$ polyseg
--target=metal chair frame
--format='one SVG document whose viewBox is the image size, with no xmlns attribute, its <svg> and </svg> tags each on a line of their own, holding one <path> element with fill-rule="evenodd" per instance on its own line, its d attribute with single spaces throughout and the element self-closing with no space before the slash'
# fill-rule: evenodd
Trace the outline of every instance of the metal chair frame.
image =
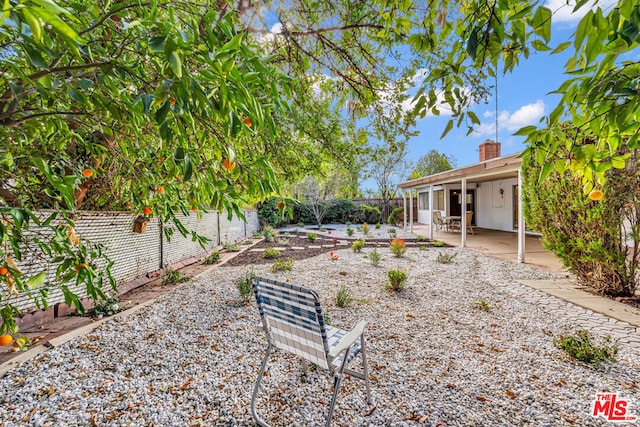
<svg viewBox="0 0 640 427">
<path fill-rule="evenodd" d="M 372 403 L 367 362 L 365 351 L 365 340 L 364 333 L 368 323 L 362 320 L 349 332 L 325 324 L 323 310 L 316 292 L 296 285 L 262 277 L 254 277 L 253 288 L 268 344 L 253 392 L 251 402 L 252 416 L 260 426 L 267 427 L 267 423 L 258 416 L 255 406 L 256 400 L 269 357 L 273 349 L 279 349 L 302 357 L 305 373 L 307 361 L 328 370 L 333 377 L 334 388 L 325 426 L 330 426 L 340 383 L 344 373 L 365 381 L 367 404 Z M 345 367 L 357 354 L 361 354 L 362 372 L 351 370 Z"/>
</svg>

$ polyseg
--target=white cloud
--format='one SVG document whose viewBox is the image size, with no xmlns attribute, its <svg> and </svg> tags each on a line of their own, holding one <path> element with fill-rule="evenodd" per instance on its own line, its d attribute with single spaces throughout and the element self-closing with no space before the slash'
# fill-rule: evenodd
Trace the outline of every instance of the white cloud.
<svg viewBox="0 0 640 427">
<path fill-rule="evenodd" d="M 279 23 L 274 24 L 270 29 L 271 33 L 278 34 L 282 33 L 283 29 L 283 24 L 278 22 Z"/>
<path fill-rule="evenodd" d="M 553 17 L 552 19 L 554 23 L 560 23 L 560 22 L 573 24 L 580 20 L 589 10 L 599 7 L 606 11 L 616 4 L 616 0 L 600 0 L 594 5 L 595 1 L 592 1 L 582 7 L 573 14 L 573 10 L 575 6 L 575 0 L 570 0 L 568 6 L 566 0 L 547 0 L 544 5 L 553 12 Z"/>
<path fill-rule="evenodd" d="M 545 112 L 545 106 L 542 100 L 537 100 L 536 102 L 522 106 L 516 111 L 512 113 L 503 110 L 498 117 L 498 125 L 500 130 L 507 130 L 513 132 L 525 126 L 537 124 Z M 484 122 L 474 130 L 474 135 L 478 136 L 495 135 L 495 122 Z M 487 118 L 492 116 L 492 114 L 487 115 L 487 111 L 483 116 Z"/>
</svg>

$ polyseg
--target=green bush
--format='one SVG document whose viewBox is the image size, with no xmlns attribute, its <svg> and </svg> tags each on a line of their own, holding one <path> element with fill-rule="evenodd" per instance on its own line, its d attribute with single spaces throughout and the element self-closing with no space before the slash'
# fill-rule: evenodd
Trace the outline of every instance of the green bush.
<svg viewBox="0 0 640 427">
<path fill-rule="evenodd" d="M 397 207 L 392 210 L 387 219 L 387 223 L 391 225 L 399 225 L 403 223 L 403 216 L 404 208 L 402 207 Z"/>
<path fill-rule="evenodd" d="M 379 208 L 374 206 L 364 205 L 360 205 L 353 213 L 352 218 L 353 223 L 378 223 L 381 219 L 381 213 Z"/>
<path fill-rule="evenodd" d="M 342 285 L 340 289 L 338 291 L 336 295 L 336 304 L 340 307 L 345 307 L 349 305 L 354 299 L 352 294 L 345 285 Z"/>
<path fill-rule="evenodd" d="M 354 241 L 352 245 L 352 250 L 355 252 L 361 252 L 365 244 L 365 240 L 363 239 L 359 239 L 355 241 Z"/>
<path fill-rule="evenodd" d="M 276 260 L 272 266 L 271 269 L 272 272 L 288 271 L 292 270 L 294 262 L 294 258 L 281 258 L 277 260 Z"/>
<path fill-rule="evenodd" d="M 276 237 L 278 233 L 272 226 L 268 225 L 266 225 L 259 234 L 263 237 L 264 237 L 267 242 L 274 242 Z"/>
<path fill-rule="evenodd" d="M 306 235 L 307 239 L 311 241 L 311 242 L 315 242 L 316 241 L 318 236 L 317 233 L 311 232 L 307 232 Z"/>
<path fill-rule="evenodd" d="M 381 258 L 381 257 L 378 251 L 374 247 L 373 251 L 368 254 L 368 257 L 371 263 L 374 267 L 379 265 Z"/>
<path fill-rule="evenodd" d="M 354 230 L 350 228 L 347 228 L 346 231 L 348 235 L 348 236 L 352 236 L 354 234 Z"/>
<path fill-rule="evenodd" d="M 281 255 L 280 251 L 277 249 L 273 248 L 269 248 L 264 251 L 263 256 L 266 259 L 272 259 L 279 258 Z"/>
<path fill-rule="evenodd" d="M 439 263 L 444 264 L 450 264 L 457 255 L 457 253 L 448 254 L 441 252 L 437 255 L 436 261 Z"/>
<path fill-rule="evenodd" d="M 189 279 L 188 277 L 184 277 L 182 276 L 180 271 L 178 270 L 174 270 L 170 269 L 165 272 L 165 273 L 162 278 L 162 284 L 165 285 L 171 284 L 175 284 L 188 281 Z"/>
<path fill-rule="evenodd" d="M 390 246 L 390 250 L 395 256 L 399 258 L 403 257 L 407 250 L 407 246 L 404 240 L 405 239 L 395 238 L 391 241 Z"/>
<path fill-rule="evenodd" d="M 591 334 L 587 331 L 583 330 L 579 330 L 575 335 L 561 336 L 554 340 L 554 344 L 570 356 L 583 362 L 593 364 L 597 366 L 603 361 L 614 361 L 618 351 L 618 347 L 611 344 L 611 337 L 606 337 L 602 346 L 595 345 Z"/>
<path fill-rule="evenodd" d="M 405 281 L 406 283 L 407 277 L 406 270 L 401 270 L 393 269 L 388 271 L 388 281 L 387 288 L 394 291 L 398 291 L 402 290 L 405 286 Z"/>
<path fill-rule="evenodd" d="M 599 201 L 591 200 L 584 191 L 582 180 L 569 172 L 559 173 L 554 170 L 542 183 L 537 180 L 544 166 L 537 163 L 535 153 L 523 165 L 525 207 L 527 226 L 543 234 L 543 244 L 561 259 L 566 267 L 575 274 L 579 282 L 601 293 L 613 296 L 633 296 L 638 285 L 638 266 L 640 262 L 640 215 L 640 186 L 637 181 L 640 174 L 640 160 L 636 149 L 626 161 L 625 169 L 611 169 L 605 174 L 606 182 L 601 189 L 605 196 Z M 546 163 L 553 164 L 559 159 L 548 159 Z M 585 144 L 590 141 L 584 139 L 578 143 Z M 559 153 L 566 157 L 570 153 Z M 570 138 L 573 144 L 577 142 Z"/>
<path fill-rule="evenodd" d="M 272 197 L 257 205 L 257 210 L 259 221 L 263 224 L 273 227 L 278 227 L 289 224 L 290 219 L 285 212 L 284 217 L 278 209 L 277 205 L 282 199 L 277 197 Z"/>
<path fill-rule="evenodd" d="M 219 251 L 215 251 L 203 259 L 203 264 L 208 265 L 216 264 L 220 262 L 220 258 L 221 256 Z"/>
<path fill-rule="evenodd" d="M 239 276 L 234 282 L 237 289 L 242 300 L 245 304 L 249 304 L 253 296 L 253 290 L 252 283 L 255 276 L 255 272 L 248 272 L 242 276 Z"/>
<path fill-rule="evenodd" d="M 345 223 L 350 220 L 350 217 L 355 208 L 354 204 L 351 200 L 347 199 L 334 199 L 332 202 L 332 206 L 328 209 L 325 217 L 324 222 L 329 223 Z"/>
</svg>

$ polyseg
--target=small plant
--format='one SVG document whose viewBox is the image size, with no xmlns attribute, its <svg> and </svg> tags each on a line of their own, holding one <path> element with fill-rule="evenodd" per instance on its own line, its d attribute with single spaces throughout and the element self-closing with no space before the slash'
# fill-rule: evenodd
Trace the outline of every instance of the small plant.
<svg viewBox="0 0 640 427">
<path fill-rule="evenodd" d="M 248 272 L 241 276 L 236 279 L 234 283 L 240 295 L 240 297 L 245 304 L 246 305 L 250 303 L 253 296 L 253 292 L 252 281 L 255 276 L 255 272 Z"/>
<path fill-rule="evenodd" d="M 339 239 L 337 238 L 333 238 L 332 240 L 334 244 L 338 243 L 339 241 Z"/>
<path fill-rule="evenodd" d="M 387 288 L 396 292 L 401 290 L 405 287 L 405 283 L 407 279 L 406 269 L 401 270 L 393 269 L 388 271 L 388 278 L 389 282 L 388 283 Z"/>
<path fill-rule="evenodd" d="M 389 228 L 388 231 L 389 234 L 392 239 L 396 237 L 397 234 L 397 230 L 394 228 Z"/>
<path fill-rule="evenodd" d="M 319 228 L 319 232 L 327 232 L 327 229 L 323 227 L 321 228 Z"/>
<path fill-rule="evenodd" d="M 317 233 L 311 232 L 307 232 L 306 235 L 307 239 L 311 241 L 311 242 L 315 242 L 318 236 Z"/>
<path fill-rule="evenodd" d="M 374 248 L 373 251 L 368 254 L 368 257 L 374 267 L 379 265 L 381 258 L 380 254 L 378 253 L 377 249 Z"/>
<path fill-rule="evenodd" d="M 407 246 L 404 240 L 405 239 L 395 238 L 391 241 L 390 248 L 391 252 L 398 258 L 403 257 L 407 250 Z"/>
<path fill-rule="evenodd" d="M 294 262 L 294 258 L 280 258 L 275 261 L 271 268 L 272 273 L 273 272 L 288 271 L 292 270 Z"/>
<path fill-rule="evenodd" d="M 365 244 L 365 240 L 363 239 L 359 239 L 355 241 L 354 241 L 352 245 L 352 250 L 355 252 L 361 252 Z"/>
<path fill-rule="evenodd" d="M 287 246 L 289 243 L 289 239 L 287 238 L 280 238 L 276 239 L 277 244 L 283 246 Z"/>
<path fill-rule="evenodd" d="M 356 228 L 357 231 L 359 232 L 363 232 L 363 228 L 362 225 L 358 225 Z"/>
<path fill-rule="evenodd" d="M 354 230 L 350 228 L 346 228 L 348 229 L 346 231 L 348 236 L 353 236 L 354 232 Z"/>
<path fill-rule="evenodd" d="M 105 316 L 110 316 L 119 312 L 120 312 L 126 309 L 120 305 L 117 296 L 113 296 L 104 300 L 100 300 L 96 301 L 94 307 L 87 311 L 86 316 L 94 318 L 101 318 Z"/>
<path fill-rule="evenodd" d="M 614 361 L 619 349 L 616 344 L 611 344 L 611 336 L 606 337 L 602 346 L 598 346 L 593 343 L 593 337 L 590 332 L 583 330 L 578 330 L 576 335 L 560 336 L 553 341 L 555 345 L 573 358 L 583 362 L 593 364 L 598 367 L 601 361 Z"/>
<path fill-rule="evenodd" d="M 323 316 L 323 320 L 325 325 L 331 326 L 332 325 L 332 321 L 328 313 L 324 313 Z"/>
<path fill-rule="evenodd" d="M 221 256 L 219 251 L 215 251 L 203 259 L 203 264 L 208 265 L 216 264 L 220 262 L 220 260 Z"/>
<path fill-rule="evenodd" d="M 439 263 L 444 264 L 448 264 L 452 262 L 453 260 L 457 255 L 457 253 L 448 254 L 441 252 L 437 255 L 436 261 Z"/>
<path fill-rule="evenodd" d="M 345 307 L 349 305 L 354 299 L 352 294 L 345 285 L 342 285 L 340 289 L 338 291 L 336 295 L 336 302 L 339 307 Z"/>
<path fill-rule="evenodd" d="M 442 241 L 436 241 L 432 244 L 436 247 L 444 247 L 444 242 Z"/>
<path fill-rule="evenodd" d="M 368 223 L 364 222 L 366 223 L 363 223 L 362 227 L 362 231 L 364 234 L 368 234 L 370 230 L 369 231 L 369 227 Z"/>
<path fill-rule="evenodd" d="M 487 312 L 491 311 L 491 308 L 488 302 L 483 299 L 474 302 L 474 306 L 479 309 Z"/>
<path fill-rule="evenodd" d="M 226 251 L 231 252 L 239 252 L 241 249 L 241 245 L 238 243 L 231 243 L 227 241 L 226 241 L 224 242 L 223 242 L 222 246 Z"/>
<path fill-rule="evenodd" d="M 170 270 L 167 270 L 162 279 L 162 284 L 164 285 L 181 283 L 182 282 L 188 281 L 190 279 L 187 277 L 182 277 L 181 272 L 178 270 L 174 270 L 168 269 Z"/>
<path fill-rule="evenodd" d="M 329 252 L 329 256 L 330 260 L 335 261 L 339 260 L 338 259 L 338 256 L 333 253 L 335 252 Z"/>
<path fill-rule="evenodd" d="M 381 224 L 380 223 L 376 223 L 375 225 L 375 229 L 379 229 L 381 228 Z"/>
<path fill-rule="evenodd" d="M 269 248 L 264 251 L 263 256 L 266 259 L 275 259 L 280 257 L 281 255 L 280 251 L 277 249 L 273 248 Z"/>
<path fill-rule="evenodd" d="M 261 233 L 261 234 L 265 239 L 268 242 L 274 242 L 276 237 L 278 233 L 277 232 L 273 227 L 269 226 L 265 226 Z"/>
<path fill-rule="evenodd" d="M 419 235 L 417 237 L 417 242 L 425 242 L 428 240 L 424 237 Z"/>
</svg>

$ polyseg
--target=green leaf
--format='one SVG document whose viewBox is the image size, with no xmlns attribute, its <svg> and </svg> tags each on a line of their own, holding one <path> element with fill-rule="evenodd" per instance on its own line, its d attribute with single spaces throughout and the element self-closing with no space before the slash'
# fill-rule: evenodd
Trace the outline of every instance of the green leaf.
<svg viewBox="0 0 640 427">
<path fill-rule="evenodd" d="M 481 123 L 479 119 L 475 113 L 471 111 L 469 111 L 468 110 L 467 115 L 472 122 L 473 123 L 477 125 L 480 125 Z"/>
<path fill-rule="evenodd" d="M 167 37 L 166 35 L 162 36 L 159 36 L 151 38 L 148 42 L 148 44 L 152 51 L 155 52 L 160 53 L 158 52 L 163 52 L 165 47 L 165 44 Z"/>
<path fill-rule="evenodd" d="M 478 32 L 480 31 L 478 27 L 475 27 L 471 32 L 467 41 L 467 45 L 466 48 L 467 52 L 474 61 L 476 58 L 477 51 L 478 45 Z"/>
<path fill-rule="evenodd" d="M 179 162 L 185 159 L 185 151 L 183 147 L 177 147 L 174 154 L 174 159 Z"/>
<path fill-rule="evenodd" d="M 541 37 L 548 43 L 549 43 L 551 36 L 551 24 L 552 12 L 548 7 L 540 6 L 536 11 L 532 19 L 531 25 L 533 28 L 535 34 Z"/>
<path fill-rule="evenodd" d="M 520 129 L 512 135 L 517 136 L 527 136 L 537 130 L 537 126 L 529 125 L 531 126 L 526 126 Z"/>
<path fill-rule="evenodd" d="M 443 132 L 440 137 L 440 139 L 442 139 L 452 130 L 453 126 L 454 123 L 452 119 L 450 119 L 447 124 Z"/>
<path fill-rule="evenodd" d="M 539 40 L 533 40 L 532 42 L 532 46 L 535 50 L 540 51 L 548 51 L 552 49 L 546 44 Z"/>
<path fill-rule="evenodd" d="M 37 17 L 31 12 L 30 8 L 26 7 L 22 9 L 23 16 L 25 20 L 29 26 L 31 30 L 32 35 L 35 41 L 39 43 L 42 38 L 42 27 Z"/>
<path fill-rule="evenodd" d="M 40 287 L 45 283 L 46 277 L 46 272 L 40 272 L 25 282 L 26 286 L 31 289 L 35 289 Z"/>
<path fill-rule="evenodd" d="M 616 156 L 611 158 L 611 166 L 612 164 L 613 168 L 620 169 L 624 169 L 625 167 L 625 160 L 621 157 Z"/>
<path fill-rule="evenodd" d="M 188 155 L 185 155 L 184 160 L 184 182 L 189 181 L 192 175 L 193 170 L 192 168 L 192 164 Z"/>
<path fill-rule="evenodd" d="M 550 174 L 556 165 L 552 162 L 545 162 L 540 173 L 538 180 L 540 183 L 544 181 Z"/>
<path fill-rule="evenodd" d="M 564 42 L 560 44 L 550 53 L 555 54 L 562 52 L 568 48 L 571 44 L 571 42 Z"/>
<path fill-rule="evenodd" d="M 182 62 L 179 55 L 176 51 L 172 51 L 169 55 L 169 64 L 173 72 L 178 79 L 182 78 Z"/>
</svg>

